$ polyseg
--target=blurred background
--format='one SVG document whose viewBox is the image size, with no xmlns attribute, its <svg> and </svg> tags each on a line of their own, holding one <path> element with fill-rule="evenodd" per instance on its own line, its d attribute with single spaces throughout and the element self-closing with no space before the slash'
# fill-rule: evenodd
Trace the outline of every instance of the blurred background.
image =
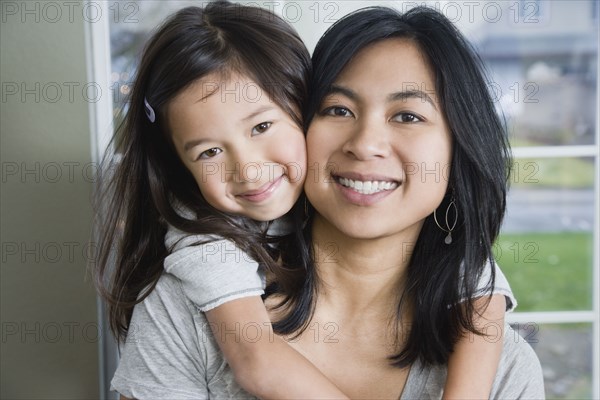
<svg viewBox="0 0 600 400">
<path fill-rule="evenodd" d="M 108 330 L 86 267 L 95 246 L 90 240 L 93 213 L 90 201 L 98 171 L 98 160 L 105 149 L 120 109 L 127 109 L 127 99 L 142 46 L 152 31 L 167 14 L 187 5 L 204 5 L 206 1 L 1 1 L 0 51 L 1 71 L 0 147 L 2 187 L 0 198 L 2 260 L 0 274 L 1 349 L 0 354 L 0 397 L 8 399 L 57 398 L 115 398 L 107 389 L 119 356 Z M 322 33 L 340 17 L 356 9 L 375 4 L 406 10 L 420 3 L 440 10 L 468 36 L 489 68 L 489 86 L 499 111 L 505 115 L 515 158 L 507 216 L 494 252 L 520 303 L 508 320 L 534 348 L 542 363 L 548 399 L 599 399 L 600 276 L 599 272 L 598 51 L 599 2 L 594 0 L 413 1 L 277 1 L 241 1 L 276 11 L 296 28 L 311 52 Z"/>
</svg>

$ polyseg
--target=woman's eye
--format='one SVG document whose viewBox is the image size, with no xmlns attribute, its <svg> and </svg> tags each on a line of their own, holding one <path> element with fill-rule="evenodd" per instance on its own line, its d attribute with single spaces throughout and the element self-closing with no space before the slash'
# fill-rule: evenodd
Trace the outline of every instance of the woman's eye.
<svg viewBox="0 0 600 400">
<path fill-rule="evenodd" d="M 348 109 L 344 107 L 336 106 L 331 106 L 333 107 L 329 107 L 322 111 L 322 114 L 325 115 L 340 117 L 344 117 L 353 116 L 352 112 Z"/>
<path fill-rule="evenodd" d="M 407 123 L 412 123 L 421 122 L 424 120 L 423 119 L 414 114 L 410 113 L 399 113 L 394 116 L 393 119 L 394 120 L 398 122 Z"/>
<path fill-rule="evenodd" d="M 271 127 L 272 123 L 273 122 L 263 122 L 253 127 L 252 132 L 252 136 L 264 133 L 266 131 Z"/>
<path fill-rule="evenodd" d="M 222 149 L 218 148 L 214 147 L 216 148 L 211 148 L 203 152 L 199 155 L 198 159 L 206 159 L 211 158 L 217 155 L 222 152 Z"/>
</svg>

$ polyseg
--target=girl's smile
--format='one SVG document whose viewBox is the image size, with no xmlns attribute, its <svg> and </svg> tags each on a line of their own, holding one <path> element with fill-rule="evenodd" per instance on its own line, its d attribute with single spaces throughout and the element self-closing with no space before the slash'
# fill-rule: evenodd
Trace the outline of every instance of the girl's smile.
<svg viewBox="0 0 600 400">
<path fill-rule="evenodd" d="M 306 167 L 305 139 L 301 130 L 287 113 L 271 100 L 258 84 L 247 77 L 232 75 L 225 80 L 221 74 L 212 74 L 196 82 L 177 96 L 170 104 L 168 110 L 169 127 L 177 151 L 184 164 L 193 175 L 205 200 L 214 207 L 222 211 L 246 216 L 255 220 L 266 221 L 281 217 L 289 211 L 301 193 Z"/>
<path fill-rule="evenodd" d="M 259 189 L 249 190 L 235 195 L 235 196 L 254 203 L 259 203 L 269 199 L 273 193 L 277 191 L 281 185 L 282 182 L 285 178 L 283 174 L 273 181 L 268 182 L 258 188 Z"/>
</svg>

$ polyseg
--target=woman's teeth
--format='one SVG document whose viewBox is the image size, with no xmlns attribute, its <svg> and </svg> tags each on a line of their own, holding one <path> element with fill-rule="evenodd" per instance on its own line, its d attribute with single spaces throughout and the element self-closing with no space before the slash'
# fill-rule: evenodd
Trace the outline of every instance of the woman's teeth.
<svg viewBox="0 0 600 400">
<path fill-rule="evenodd" d="M 387 190 L 392 190 L 398 187 L 398 183 L 394 182 L 386 181 L 359 181 L 341 177 L 337 179 L 339 183 L 344 186 L 350 188 L 359 193 L 368 195 L 376 193 Z"/>
</svg>

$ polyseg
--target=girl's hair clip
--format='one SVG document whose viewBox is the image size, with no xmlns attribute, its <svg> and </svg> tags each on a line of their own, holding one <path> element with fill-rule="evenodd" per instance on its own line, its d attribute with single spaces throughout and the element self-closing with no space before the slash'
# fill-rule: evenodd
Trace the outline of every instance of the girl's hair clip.
<svg viewBox="0 0 600 400">
<path fill-rule="evenodd" d="M 144 98 L 145 111 L 147 116 L 151 123 L 154 123 L 156 119 L 156 115 L 154 110 L 153 109 L 150 105 L 146 98 Z"/>
</svg>

